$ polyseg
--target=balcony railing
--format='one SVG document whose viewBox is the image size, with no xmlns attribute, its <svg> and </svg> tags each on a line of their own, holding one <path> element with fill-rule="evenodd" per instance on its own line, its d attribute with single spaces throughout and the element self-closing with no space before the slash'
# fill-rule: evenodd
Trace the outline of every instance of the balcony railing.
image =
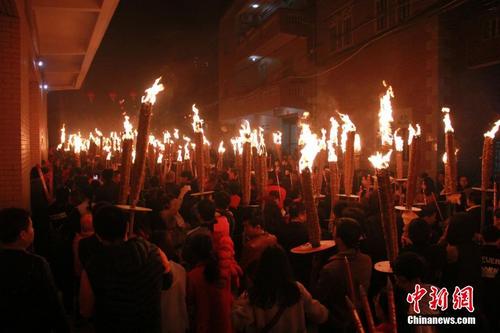
<svg viewBox="0 0 500 333">
<path fill-rule="evenodd" d="M 278 10 L 267 19 L 264 23 L 257 27 L 248 30 L 245 35 L 240 38 L 240 42 L 237 51 L 240 57 L 247 57 L 254 54 L 261 55 L 266 55 L 281 47 L 293 39 L 299 37 L 307 37 L 308 33 L 308 22 L 306 16 L 303 12 L 296 10 L 283 8 Z"/>
<path fill-rule="evenodd" d="M 277 83 L 263 86 L 245 95 L 235 96 L 223 99 L 220 104 L 220 115 L 222 119 L 229 119 L 242 117 L 253 114 L 272 112 L 281 108 L 288 108 L 307 109 L 312 95 L 311 83 L 307 80 L 287 79 Z"/>
</svg>

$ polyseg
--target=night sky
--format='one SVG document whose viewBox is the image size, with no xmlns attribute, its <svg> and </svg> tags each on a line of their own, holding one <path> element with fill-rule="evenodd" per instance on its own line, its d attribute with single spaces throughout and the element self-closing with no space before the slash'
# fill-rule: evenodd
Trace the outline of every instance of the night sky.
<svg viewBox="0 0 500 333">
<path fill-rule="evenodd" d="M 111 130 L 121 122 L 123 109 L 132 115 L 143 92 L 158 76 L 162 75 L 166 90 L 159 97 L 156 112 L 157 117 L 155 123 L 158 128 L 171 126 L 173 121 L 181 122 L 182 116 L 190 112 L 190 105 L 195 102 L 206 109 L 216 108 L 217 93 L 217 44 L 218 22 L 231 0 L 211 0 L 207 1 L 193 0 L 122 0 L 119 5 L 112 19 L 81 89 L 77 91 L 58 92 L 53 94 L 53 99 L 62 98 L 57 103 L 63 110 L 59 117 L 64 120 L 69 128 L 86 130 L 96 126 L 105 130 Z M 110 99 L 110 93 L 116 93 L 116 98 L 114 102 Z M 89 95 L 95 95 L 94 101 L 90 103 Z M 121 110 L 119 101 L 124 101 Z M 135 91 L 136 97 L 131 96 Z"/>
</svg>

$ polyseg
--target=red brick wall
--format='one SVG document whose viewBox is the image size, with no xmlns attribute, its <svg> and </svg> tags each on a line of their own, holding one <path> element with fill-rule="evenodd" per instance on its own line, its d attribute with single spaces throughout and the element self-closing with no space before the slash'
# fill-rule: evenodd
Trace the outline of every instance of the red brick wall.
<svg viewBox="0 0 500 333">
<path fill-rule="evenodd" d="M 20 41 L 21 37 L 19 18 L 0 16 L 0 45 L 1 49 L 0 56 L 0 103 L 2 110 L 0 113 L 0 148 L 2 152 L 2 157 L 0 163 L 0 207 L 3 207 L 22 204 L 27 208 L 27 203 L 23 197 L 23 185 L 21 181 L 22 176 L 21 157 L 19 153 L 21 150 L 21 119 L 20 115 L 21 105 L 21 45 Z"/>
</svg>

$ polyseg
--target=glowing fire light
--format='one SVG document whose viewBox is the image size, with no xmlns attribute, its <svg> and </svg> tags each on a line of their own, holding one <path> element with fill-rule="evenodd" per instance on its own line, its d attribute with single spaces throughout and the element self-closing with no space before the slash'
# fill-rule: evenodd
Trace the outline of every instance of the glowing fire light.
<svg viewBox="0 0 500 333">
<path fill-rule="evenodd" d="M 176 140 L 180 139 L 179 138 L 179 131 L 176 127 L 174 130 L 174 134 L 173 135 Z"/>
<path fill-rule="evenodd" d="M 300 124 L 301 128 L 301 131 L 298 143 L 302 147 L 301 152 L 301 156 L 299 162 L 299 171 L 301 172 L 307 168 L 312 171 L 314 160 L 317 154 L 320 150 L 320 144 L 317 135 L 312 133 L 309 124 L 305 123 L 305 121 L 309 115 L 306 111 L 303 116 L 303 120 Z"/>
<path fill-rule="evenodd" d="M 122 138 L 125 139 L 132 139 L 134 138 L 133 127 L 129 120 L 129 116 L 125 115 L 124 116 L 124 124 L 123 122 L 124 130 L 124 134 Z"/>
<path fill-rule="evenodd" d="M 219 154 L 223 154 L 226 150 L 224 146 L 224 142 L 225 141 L 221 140 L 219 145 L 218 148 L 218 152 Z"/>
<path fill-rule="evenodd" d="M 408 144 L 409 145 L 411 145 L 414 137 L 419 137 L 421 134 L 421 128 L 419 124 L 416 124 L 416 130 L 410 123 L 409 127 Z"/>
<path fill-rule="evenodd" d="M 371 156 L 368 158 L 374 168 L 379 170 L 381 169 L 385 169 L 389 167 L 390 160 L 392 152 L 392 148 L 389 152 L 384 155 L 380 152 L 376 152 L 376 154 Z"/>
<path fill-rule="evenodd" d="M 329 140 L 327 140 L 328 152 L 328 161 L 331 162 L 337 162 L 338 158 L 336 152 L 336 148 L 338 145 L 338 133 L 339 123 L 335 120 L 334 116 L 330 118 L 331 126 L 329 136 Z"/>
<path fill-rule="evenodd" d="M 133 148 L 132 152 L 131 156 L 132 154 L 132 163 L 135 163 L 136 153 L 136 152 L 135 148 Z"/>
<path fill-rule="evenodd" d="M 250 124 L 248 120 L 243 120 L 241 124 L 241 126 L 240 130 L 239 130 L 242 143 L 245 143 L 250 142 L 251 144 L 251 138 L 252 132 L 250 126 Z"/>
<path fill-rule="evenodd" d="M 145 90 L 146 95 L 141 97 L 141 103 L 148 103 L 152 105 L 154 105 L 156 101 L 156 95 L 160 92 L 164 90 L 164 88 L 163 84 L 159 83 L 161 79 L 161 77 L 160 77 L 155 80 L 155 81 L 151 87 Z"/>
<path fill-rule="evenodd" d="M 395 147 L 396 151 L 401 152 L 403 151 L 404 147 L 404 142 L 402 137 L 398 134 L 400 130 L 400 128 L 398 128 L 394 133 L 394 139 Z"/>
<path fill-rule="evenodd" d="M 204 120 L 200 118 L 199 113 L 199 109 L 197 108 L 195 104 L 192 105 L 193 119 L 192 125 L 194 133 L 203 133 L 203 126 Z"/>
<path fill-rule="evenodd" d="M 243 149 L 242 142 L 240 137 L 232 137 L 230 141 L 233 146 L 233 149 L 235 156 L 238 152 L 241 156 Z"/>
<path fill-rule="evenodd" d="M 323 128 L 321 130 L 322 136 L 320 140 L 319 139 L 320 150 L 326 150 L 327 146 L 326 137 L 327 130 Z"/>
<path fill-rule="evenodd" d="M 352 132 L 356 130 L 356 128 L 353 122 L 352 122 L 347 114 L 344 114 L 338 113 L 343 123 L 342 125 L 341 142 L 341 146 L 342 152 L 344 152 L 345 154 L 346 149 L 347 137 L 349 132 Z"/>
<path fill-rule="evenodd" d="M 450 109 L 446 107 L 443 107 L 441 111 L 444 113 L 443 118 L 443 120 L 445 127 L 444 129 L 445 133 L 452 132 L 454 132 L 454 130 L 451 123 L 450 114 Z"/>
<path fill-rule="evenodd" d="M 278 131 L 272 133 L 273 137 L 273 140 L 274 144 L 279 145 L 283 144 L 282 143 L 282 132 Z"/>
<path fill-rule="evenodd" d="M 448 162 L 447 153 L 445 153 L 447 152 L 443 153 L 442 160 L 445 165 Z M 459 151 L 459 150 L 457 147 L 455 151 L 455 156 L 457 156 L 457 155 Z"/>
<path fill-rule="evenodd" d="M 261 127 L 259 127 L 258 134 L 258 142 L 257 149 L 258 155 L 262 156 L 263 155 L 266 153 L 266 147 L 264 137 L 264 129 Z"/>
<path fill-rule="evenodd" d="M 393 142 L 393 139 L 391 127 L 391 123 L 394 119 L 392 113 L 393 112 L 392 107 L 391 98 L 395 98 L 394 97 L 392 86 L 388 86 L 384 80 L 383 83 L 384 87 L 387 87 L 386 93 L 380 98 L 380 108 L 378 116 L 379 116 L 379 128 L 381 139 L 382 145 L 392 146 Z"/>
<path fill-rule="evenodd" d="M 500 126 L 500 120 L 497 120 L 491 130 L 485 133 L 484 136 L 485 137 L 489 137 L 493 139 L 495 138 L 496 133 L 498 130 Z"/>
<path fill-rule="evenodd" d="M 361 141 L 360 136 L 357 132 L 355 135 L 354 142 L 354 152 L 358 154 L 361 152 Z"/>
<path fill-rule="evenodd" d="M 164 132 L 163 137 L 163 143 L 166 144 L 171 144 L 173 143 L 171 139 L 171 135 L 169 131 L 167 130 L 168 131 Z"/>
<path fill-rule="evenodd" d="M 180 145 L 178 146 L 177 155 L 177 162 L 181 162 L 183 161 L 182 152 L 182 146 Z"/>
<path fill-rule="evenodd" d="M 163 153 L 160 152 L 157 159 L 157 164 L 161 164 L 163 160 Z"/>
</svg>

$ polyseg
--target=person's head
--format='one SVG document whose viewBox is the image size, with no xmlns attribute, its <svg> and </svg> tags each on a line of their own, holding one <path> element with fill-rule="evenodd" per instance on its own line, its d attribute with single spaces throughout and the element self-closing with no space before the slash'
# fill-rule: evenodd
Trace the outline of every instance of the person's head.
<svg viewBox="0 0 500 333">
<path fill-rule="evenodd" d="M 433 206 L 435 205 L 427 205 L 419 212 L 417 213 L 419 217 L 420 218 L 430 225 L 433 225 L 437 220 L 437 209 Z"/>
<path fill-rule="evenodd" d="M 253 215 L 244 221 L 244 232 L 247 237 L 254 237 L 259 235 L 262 234 L 263 230 L 263 225 L 264 221 L 260 215 Z"/>
<path fill-rule="evenodd" d="M 430 177 L 426 177 L 422 179 L 421 184 L 421 188 L 425 195 L 430 195 L 435 192 L 435 185 L 433 181 Z"/>
<path fill-rule="evenodd" d="M 453 246 L 464 244 L 471 242 L 474 236 L 475 232 L 475 224 L 465 212 L 461 212 L 451 216 L 448 225 L 446 235 L 446 239 L 450 245 L 455 245 Z"/>
<path fill-rule="evenodd" d="M 159 199 L 160 208 L 159 206 L 160 212 L 160 217 L 165 220 L 166 219 L 176 214 L 179 210 L 183 201 L 179 200 L 177 197 L 168 194 L 163 196 Z"/>
<path fill-rule="evenodd" d="M 295 281 L 289 261 L 286 253 L 280 245 L 273 245 L 267 247 L 262 253 L 255 272 L 253 285 L 249 290 L 249 296 L 251 304 L 265 309 L 270 308 L 275 305 L 284 306 L 290 306 L 296 303 L 300 300 L 300 292 Z"/>
<path fill-rule="evenodd" d="M 224 210 L 228 208 L 230 203 L 230 194 L 224 191 L 218 191 L 214 193 L 214 202 L 217 209 L 221 209 Z"/>
<path fill-rule="evenodd" d="M 359 246 L 360 239 L 362 235 L 362 229 L 359 223 L 355 220 L 351 218 L 340 218 L 335 221 L 334 236 L 335 240 L 340 249 L 347 249 L 358 248 Z"/>
<path fill-rule="evenodd" d="M 459 177 L 459 186 L 463 189 L 465 189 L 469 187 L 469 182 L 467 177 L 463 175 Z"/>
<path fill-rule="evenodd" d="M 431 227 L 425 220 L 418 218 L 411 220 L 408 226 L 408 236 L 412 242 L 416 247 L 424 247 L 430 245 L 431 231 Z"/>
<path fill-rule="evenodd" d="M 117 207 L 110 205 L 106 205 L 101 207 L 96 211 L 95 215 L 94 224 L 94 228 L 97 235 L 104 241 L 111 243 L 117 242 L 125 240 L 126 236 L 127 226 L 127 220 L 125 215 L 123 211 Z"/>
<path fill-rule="evenodd" d="M 350 218 L 356 221 L 361 225 L 364 225 L 365 215 L 364 210 L 359 207 L 351 206 L 349 206 L 342 210 L 341 216 L 346 218 Z"/>
<path fill-rule="evenodd" d="M 193 264 L 205 264 L 204 275 L 205 279 L 210 283 L 215 283 L 219 279 L 220 275 L 217 256 L 213 248 L 212 238 L 206 234 L 200 233 L 192 236 L 190 240 L 190 252 L 191 258 Z"/>
<path fill-rule="evenodd" d="M 425 276 L 427 267 L 425 260 L 421 257 L 415 253 L 411 252 L 406 252 L 399 255 L 396 259 L 392 265 L 392 267 L 396 280 L 397 285 L 402 289 L 406 291 L 412 290 L 417 283 L 421 283 L 424 276 Z"/>
<path fill-rule="evenodd" d="M 108 183 L 112 182 L 113 178 L 113 169 L 104 169 L 102 172 L 102 176 L 103 182 Z"/>
<path fill-rule="evenodd" d="M 15 247 L 21 249 L 26 249 L 31 245 L 34 239 L 34 231 L 31 219 L 28 211 L 20 208 L 7 208 L 0 210 L 0 244 Z"/>
<path fill-rule="evenodd" d="M 474 206 L 482 204 L 481 203 L 481 192 L 473 190 L 469 190 L 466 194 L 467 200 L 467 206 L 470 207 Z"/>
<path fill-rule="evenodd" d="M 201 219 L 205 223 L 214 221 L 215 216 L 215 205 L 211 200 L 207 199 L 202 199 L 198 204 L 198 212 Z"/>
<path fill-rule="evenodd" d="M 290 220 L 295 221 L 305 222 L 307 218 L 306 215 L 306 210 L 304 204 L 301 202 L 296 202 L 291 205 L 289 209 Z"/>
<path fill-rule="evenodd" d="M 193 175 L 191 171 L 185 170 L 186 171 L 182 171 L 180 177 L 180 182 L 183 183 L 190 183 L 193 179 Z"/>
<path fill-rule="evenodd" d="M 340 218 L 338 217 L 342 217 L 342 211 L 349 205 L 348 201 L 344 200 L 340 200 L 336 202 L 332 210 L 335 217 Z"/>
</svg>

